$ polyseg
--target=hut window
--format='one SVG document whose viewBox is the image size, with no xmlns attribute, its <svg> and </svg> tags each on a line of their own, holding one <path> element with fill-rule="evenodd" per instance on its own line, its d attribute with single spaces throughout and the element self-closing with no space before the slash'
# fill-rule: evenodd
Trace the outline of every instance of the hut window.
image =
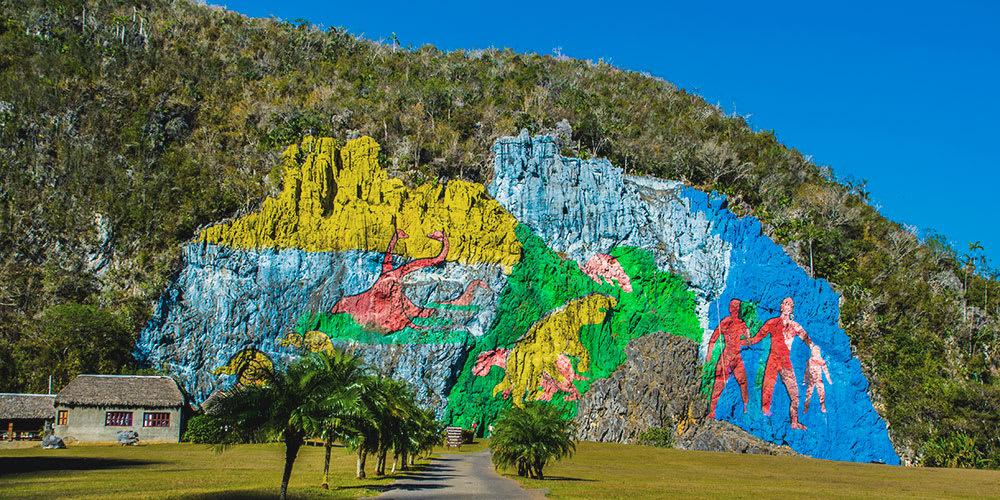
<svg viewBox="0 0 1000 500">
<path fill-rule="evenodd" d="M 145 412 L 143 418 L 143 427 L 169 427 L 170 418 L 170 414 L 165 412 Z"/>
<path fill-rule="evenodd" d="M 132 427 L 132 419 L 133 415 L 132 412 L 106 412 L 105 426 L 119 426 Z"/>
<path fill-rule="evenodd" d="M 68 419 L 68 411 L 66 410 L 59 410 L 57 416 L 57 425 L 67 425 Z"/>
</svg>

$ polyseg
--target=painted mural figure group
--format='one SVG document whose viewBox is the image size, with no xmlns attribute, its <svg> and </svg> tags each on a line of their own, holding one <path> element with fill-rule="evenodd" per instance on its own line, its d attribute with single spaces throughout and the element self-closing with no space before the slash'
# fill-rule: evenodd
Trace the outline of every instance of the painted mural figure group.
<svg viewBox="0 0 1000 500">
<path fill-rule="evenodd" d="M 799 337 L 812 351 L 804 374 L 807 390 L 804 411 L 808 412 L 810 401 L 813 391 L 817 392 L 822 412 L 826 413 L 824 375 L 828 383 L 833 383 L 819 346 L 813 343 L 802 326 L 793 319 L 794 301 L 790 297 L 784 299 L 781 304 L 780 315 L 765 322 L 758 332 L 752 336 L 746 324 L 740 317 L 741 302 L 736 298 L 731 301 L 729 307 L 730 315 L 723 319 L 709 340 L 706 363 L 710 360 L 714 344 L 721 334 L 724 339 L 724 348 L 716 366 L 715 381 L 711 398 L 709 414 L 714 419 L 718 400 L 731 374 L 735 377 L 741 391 L 744 413 L 747 411 L 748 391 L 746 372 L 740 353 L 742 348 L 750 346 L 770 337 L 770 351 L 766 362 L 762 390 L 762 411 L 766 416 L 771 416 L 771 405 L 777 377 L 781 377 L 790 399 L 790 412 L 791 428 L 801 430 L 807 429 L 798 420 L 799 391 L 797 379 L 790 358 L 792 342 Z"/>
</svg>

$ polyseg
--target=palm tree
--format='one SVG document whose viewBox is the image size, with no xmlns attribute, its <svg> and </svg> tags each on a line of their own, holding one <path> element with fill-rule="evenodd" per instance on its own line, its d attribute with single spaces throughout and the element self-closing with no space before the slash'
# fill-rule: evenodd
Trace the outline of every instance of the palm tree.
<svg viewBox="0 0 1000 500">
<path fill-rule="evenodd" d="M 965 279 L 963 297 L 963 319 L 967 320 L 968 316 L 967 312 L 968 308 L 967 304 L 968 290 L 968 282 L 970 271 L 975 271 L 975 263 L 978 252 L 982 252 L 984 248 L 979 240 L 975 242 L 969 243 L 969 254 L 966 255 L 965 274 Z"/>
<path fill-rule="evenodd" d="M 492 452 L 492 459 L 496 468 L 516 468 L 518 476 L 544 479 L 543 468 L 550 461 L 570 456 L 575 450 L 574 434 L 575 426 L 571 421 L 563 419 L 560 411 L 553 406 L 539 401 L 525 402 L 523 407 L 512 406 L 503 413 L 496 423 L 489 445 Z"/>
<path fill-rule="evenodd" d="M 385 474 L 387 458 L 390 448 L 396 451 L 406 448 L 413 428 L 413 420 L 418 417 L 420 409 L 415 400 L 413 391 L 406 382 L 390 379 L 386 379 L 381 385 L 385 405 L 378 425 L 379 433 L 379 440 L 377 448 L 376 475 L 380 476 Z"/>
<path fill-rule="evenodd" d="M 393 472 L 395 472 L 398 463 L 402 471 L 406 469 L 414 462 L 417 455 L 430 452 L 434 446 L 440 443 L 443 429 L 432 411 L 416 408 L 411 417 L 404 422 L 393 444 L 394 457 L 393 462 Z"/>
<path fill-rule="evenodd" d="M 321 433 L 328 420 L 330 399 L 329 388 L 336 387 L 337 379 L 333 377 L 332 358 L 324 353 L 313 353 L 299 359 L 286 367 L 272 370 L 266 373 L 260 384 L 237 385 L 211 401 L 206 412 L 224 432 L 220 450 L 229 445 L 250 441 L 260 442 L 278 438 L 285 443 L 285 462 L 279 498 L 286 498 L 288 484 L 296 457 L 307 436 Z"/>
<path fill-rule="evenodd" d="M 326 394 L 323 405 L 327 413 L 325 422 L 322 427 L 321 436 L 324 440 L 325 455 L 324 460 L 323 477 L 321 485 L 322 489 L 329 489 L 329 470 L 332 448 L 335 440 L 344 437 L 349 429 L 347 422 L 350 416 L 356 412 L 356 407 L 359 403 L 359 394 L 362 384 L 365 380 L 365 372 L 359 358 L 343 354 L 338 351 L 334 351 L 329 355 L 328 376 L 332 384 L 326 388 Z"/>
<path fill-rule="evenodd" d="M 379 442 L 380 424 L 388 406 L 382 386 L 386 379 L 376 376 L 366 377 L 358 384 L 356 404 L 351 407 L 349 412 L 342 417 L 341 424 L 345 441 L 351 449 L 357 453 L 356 479 L 363 479 L 367 476 L 365 469 L 368 454 L 377 451 Z"/>
</svg>

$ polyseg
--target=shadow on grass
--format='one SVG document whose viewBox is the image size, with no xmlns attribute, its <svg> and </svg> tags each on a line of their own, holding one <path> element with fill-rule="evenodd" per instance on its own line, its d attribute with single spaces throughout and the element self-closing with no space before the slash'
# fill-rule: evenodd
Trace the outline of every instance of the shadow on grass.
<svg viewBox="0 0 1000 500">
<path fill-rule="evenodd" d="M 552 476 L 546 475 L 543 481 L 553 481 L 576 482 L 599 482 L 593 479 L 577 478 L 560 476 Z"/>
<path fill-rule="evenodd" d="M 160 463 L 154 461 L 127 459 L 117 459 L 78 457 L 0 457 L 0 477 L 8 475 L 68 470 L 77 471 L 83 471 L 126 468 L 150 465 Z"/>
<path fill-rule="evenodd" d="M 245 499 L 250 500 L 255 500 L 272 499 L 276 497 L 278 489 L 277 487 L 272 490 L 253 489 L 243 490 L 238 490 L 191 495 L 182 496 L 181 498 L 190 499 L 207 500 L 212 499 L 235 500 Z M 296 498 L 296 495 L 290 494 L 290 498 Z"/>
<path fill-rule="evenodd" d="M 545 475 L 544 479 L 540 480 L 535 479 L 531 479 L 527 477 L 520 477 L 512 473 L 506 472 L 502 474 L 502 476 L 509 479 L 516 480 L 528 480 L 546 482 L 600 482 L 594 479 L 578 478 L 562 476 L 555 476 Z"/>
</svg>

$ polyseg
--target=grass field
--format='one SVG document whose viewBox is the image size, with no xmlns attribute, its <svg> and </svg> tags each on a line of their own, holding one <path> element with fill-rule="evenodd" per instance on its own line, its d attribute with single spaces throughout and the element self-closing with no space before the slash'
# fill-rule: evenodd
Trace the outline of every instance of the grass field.
<svg viewBox="0 0 1000 500">
<path fill-rule="evenodd" d="M 236 446 L 218 454 L 205 445 L 182 444 L 130 446 L 75 446 L 62 450 L 42 450 L 38 448 L 10 450 L 0 450 L 0 498 L 63 498 L 67 497 L 100 498 L 189 498 L 193 497 L 272 498 L 277 495 L 283 463 L 283 447 L 278 444 Z M 339 447 L 332 451 L 330 491 L 320 489 L 324 448 L 308 446 L 302 448 L 297 459 L 290 484 L 290 495 L 299 498 L 326 497 L 357 497 L 375 494 L 392 483 L 391 477 L 354 480 L 354 455 Z M 368 464 L 369 475 L 374 470 L 374 461 L 370 458 Z"/>
<path fill-rule="evenodd" d="M 945 497 L 1000 498 L 1000 471 L 953 469 L 913 468 L 834 462 L 798 457 L 776 457 L 663 449 L 634 445 L 580 442 L 573 458 L 547 466 L 545 481 L 517 479 L 527 488 L 548 489 L 550 498 L 648 498 L 652 497 L 717 498 L 789 498 L 793 497 L 882 498 L 941 498 Z"/>
<path fill-rule="evenodd" d="M 1000 471 L 912 468 L 842 463 L 795 457 L 774 457 L 674 450 L 631 445 L 581 442 L 574 457 L 548 466 L 546 481 L 520 480 L 527 488 L 549 490 L 551 498 L 750 497 L 785 498 L 789 497 L 930 498 L 955 497 L 1000 497 Z M 103 446 L 75 446 L 65 450 L 17 449 L 0 451 L 0 498 L 220 498 L 271 498 L 277 494 L 284 452 L 280 444 L 236 446 L 218 455 L 205 445 L 180 444 L 131 447 Z M 392 476 L 358 481 L 353 478 L 354 456 L 341 447 L 333 450 L 331 472 L 331 491 L 320 490 L 323 449 L 319 447 L 304 447 L 297 461 L 289 492 L 296 498 L 334 497 L 347 498 L 374 495 L 392 485 Z M 483 450 L 486 442 L 463 446 L 461 453 Z M 369 459 L 369 473 L 375 463 Z"/>
</svg>

